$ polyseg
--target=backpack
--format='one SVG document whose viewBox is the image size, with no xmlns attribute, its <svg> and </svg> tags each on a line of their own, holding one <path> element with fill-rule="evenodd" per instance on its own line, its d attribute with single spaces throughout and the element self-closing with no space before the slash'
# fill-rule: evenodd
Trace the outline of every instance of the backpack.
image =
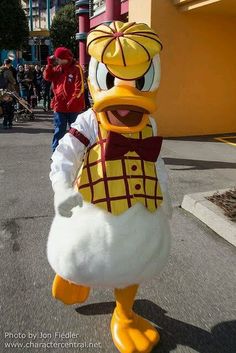
<svg viewBox="0 0 236 353">
<path fill-rule="evenodd" d="M 8 82 L 4 74 L 4 70 L 0 70 L 0 89 L 6 89 L 7 87 Z"/>
</svg>

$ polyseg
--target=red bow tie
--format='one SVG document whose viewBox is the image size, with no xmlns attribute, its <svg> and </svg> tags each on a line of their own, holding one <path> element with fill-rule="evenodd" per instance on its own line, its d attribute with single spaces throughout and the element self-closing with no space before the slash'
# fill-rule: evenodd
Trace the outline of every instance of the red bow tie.
<svg viewBox="0 0 236 353">
<path fill-rule="evenodd" d="M 107 137 L 105 153 L 105 160 L 112 160 L 119 159 L 123 156 L 130 151 L 135 151 L 139 155 L 141 159 L 148 161 L 155 162 L 159 155 L 162 143 L 163 137 L 155 136 L 143 139 L 139 139 L 127 138 L 120 134 L 114 132 L 110 132 Z"/>
</svg>

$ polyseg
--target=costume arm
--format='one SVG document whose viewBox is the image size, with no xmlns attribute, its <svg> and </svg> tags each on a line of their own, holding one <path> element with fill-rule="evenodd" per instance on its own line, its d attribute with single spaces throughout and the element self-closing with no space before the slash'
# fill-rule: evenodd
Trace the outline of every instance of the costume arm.
<svg viewBox="0 0 236 353">
<path fill-rule="evenodd" d="M 80 193 L 74 190 L 73 185 L 79 169 L 81 167 L 84 155 L 86 151 L 87 147 L 91 146 L 95 141 L 96 137 L 97 121 L 93 119 L 93 113 L 89 112 L 79 115 L 75 123 L 71 125 L 71 129 L 69 131 L 60 141 L 58 146 L 52 156 L 52 161 L 50 177 L 55 195 L 54 200 L 55 212 L 65 217 L 70 217 L 72 214 L 71 209 L 78 205 L 82 206 L 82 197 Z"/>
<path fill-rule="evenodd" d="M 75 138 L 71 133 L 67 133 L 60 141 L 58 146 L 52 156 L 52 161 L 51 168 L 50 177 L 52 184 L 53 190 L 56 183 L 57 185 L 58 183 L 68 185 L 68 187 L 73 187 L 73 183 L 75 179 L 78 170 L 81 166 L 86 148 L 86 146 Z"/>
<path fill-rule="evenodd" d="M 86 147 L 83 144 L 76 140 L 74 136 L 69 133 L 67 133 L 62 139 L 52 157 L 52 161 L 51 169 L 50 178 L 52 182 L 52 186 L 54 191 L 54 202 L 55 212 L 64 217 L 72 217 L 72 209 L 77 206 L 82 206 L 82 197 L 80 193 L 73 189 L 73 183 L 76 176 L 77 171 L 81 166 Z"/>
<path fill-rule="evenodd" d="M 96 117 L 93 111 L 90 108 L 88 111 L 83 113 L 78 116 L 75 122 L 71 125 L 71 129 L 69 131 L 59 142 L 59 144 L 52 156 L 52 161 L 50 177 L 52 185 L 54 189 L 54 184 L 60 181 L 72 187 L 75 179 L 77 175 L 77 171 L 81 166 L 86 149 L 92 145 L 95 142 L 97 134 L 97 122 Z"/>
</svg>

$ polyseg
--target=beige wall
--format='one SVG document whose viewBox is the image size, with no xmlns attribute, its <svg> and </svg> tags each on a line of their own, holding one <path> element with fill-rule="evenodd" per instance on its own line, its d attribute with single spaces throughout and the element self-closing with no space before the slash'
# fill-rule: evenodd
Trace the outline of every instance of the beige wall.
<svg viewBox="0 0 236 353">
<path fill-rule="evenodd" d="M 173 4 L 172 0 L 130 0 L 129 7 L 129 21 L 145 22 L 152 26 L 160 36 L 164 45 L 163 51 L 161 55 L 162 63 L 162 80 L 158 95 L 159 108 L 155 116 L 158 122 L 159 132 L 165 136 L 176 136 L 236 132 L 236 46 L 234 45 L 236 36 L 236 17 L 214 14 L 191 12 L 180 12 Z"/>
</svg>

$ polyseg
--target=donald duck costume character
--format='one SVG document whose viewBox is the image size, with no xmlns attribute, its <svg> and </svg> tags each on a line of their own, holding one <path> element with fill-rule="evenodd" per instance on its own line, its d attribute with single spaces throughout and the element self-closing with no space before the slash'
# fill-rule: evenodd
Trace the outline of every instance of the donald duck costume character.
<svg viewBox="0 0 236 353">
<path fill-rule="evenodd" d="M 150 323 L 133 312 L 132 308 L 138 287 L 143 282 L 152 278 L 159 273 L 166 263 L 170 248 L 170 235 L 168 219 L 171 213 L 167 185 L 167 178 L 162 160 L 159 156 L 162 140 L 157 134 L 155 121 L 150 116 L 156 109 L 156 96 L 160 79 L 160 64 L 159 53 L 162 47 L 160 40 L 154 31 L 145 24 L 127 23 L 116 21 L 108 25 L 100 25 L 89 33 L 87 43 L 88 51 L 91 56 L 88 83 L 94 103 L 93 108 L 79 115 L 69 131 L 60 141 L 59 145 L 53 155 L 50 177 L 55 195 L 54 201 L 56 214 L 51 227 L 48 242 L 48 260 L 56 274 L 53 284 L 53 296 L 66 304 L 83 303 L 87 298 L 91 287 L 113 288 L 116 301 L 116 305 L 111 322 L 112 337 L 115 345 L 121 353 L 150 352 L 159 340 L 159 333 Z"/>
</svg>

